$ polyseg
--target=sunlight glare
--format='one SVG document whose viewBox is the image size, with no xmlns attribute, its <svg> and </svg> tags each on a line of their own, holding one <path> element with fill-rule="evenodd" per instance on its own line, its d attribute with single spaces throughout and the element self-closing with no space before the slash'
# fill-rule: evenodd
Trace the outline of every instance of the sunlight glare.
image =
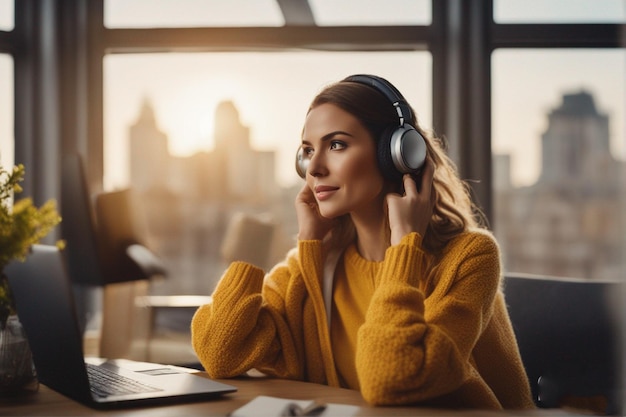
<svg viewBox="0 0 626 417">
<path fill-rule="evenodd" d="M 165 100 L 156 100 L 155 104 L 158 108 L 158 119 L 162 130 L 168 134 L 170 151 L 175 156 L 186 156 L 191 155 L 198 151 L 211 151 L 215 145 L 213 136 L 215 123 L 215 111 L 219 103 L 223 101 L 233 101 L 237 107 L 242 98 L 246 97 L 240 85 L 234 79 L 212 77 L 202 81 L 194 80 L 178 88 L 174 95 Z"/>
</svg>

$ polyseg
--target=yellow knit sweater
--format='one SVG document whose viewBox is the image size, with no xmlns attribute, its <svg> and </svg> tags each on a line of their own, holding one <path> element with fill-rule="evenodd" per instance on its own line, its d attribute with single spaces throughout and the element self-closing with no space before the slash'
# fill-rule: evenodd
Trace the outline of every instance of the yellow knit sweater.
<svg viewBox="0 0 626 417">
<path fill-rule="evenodd" d="M 341 282 L 364 277 L 354 259 L 356 251 L 348 250 L 337 271 L 332 322 L 333 335 L 343 325 L 345 332 L 347 355 L 332 343 L 322 291 L 322 249 L 320 241 L 298 241 L 298 248 L 289 254 L 285 263 L 277 265 L 266 277 L 261 269 L 243 262 L 234 262 L 226 271 L 213 294 L 213 302 L 198 309 L 192 321 L 192 344 L 208 374 L 214 378 L 233 377 L 254 368 L 274 376 L 339 386 L 358 386 L 365 400 L 374 405 L 414 404 L 483 408 L 533 408 L 530 391 L 500 287 L 500 263 L 498 246 L 489 233 L 477 231 L 462 234 L 449 243 L 437 258 L 426 255 L 421 249 L 421 237 L 414 232 L 387 250 L 384 261 L 375 266 L 370 299 L 363 318 L 359 319 L 350 300 L 340 295 Z M 354 371 L 351 370 L 350 357 L 354 357 Z"/>
</svg>

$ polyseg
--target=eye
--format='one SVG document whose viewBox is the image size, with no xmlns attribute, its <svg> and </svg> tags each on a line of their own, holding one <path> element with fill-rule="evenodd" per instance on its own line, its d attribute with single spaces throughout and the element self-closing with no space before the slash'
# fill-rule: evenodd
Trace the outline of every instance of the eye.
<svg viewBox="0 0 626 417">
<path fill-rule="evenodd" d="M 335 140 L 332 140 L 330 144 L 330 149 L 333 150 L 341 150 L 347 147 L 347 146 L 344 142 Z"/>
<path fill-rule="evenodd" d="M 310 159 L 314 152 L 313 148 L 309 146 L 305 146 L 307 147 L 302 147 L 303 154 L 306 158 Z"/>
</svg>

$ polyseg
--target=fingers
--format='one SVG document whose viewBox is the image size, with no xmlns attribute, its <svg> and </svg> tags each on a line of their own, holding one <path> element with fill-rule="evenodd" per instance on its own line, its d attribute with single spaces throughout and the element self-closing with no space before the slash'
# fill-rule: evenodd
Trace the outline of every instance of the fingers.
<svg viewBox="0 0 626 417">
<path fill-rule="evenodd" d="M 308 185 L 304 185 L 301 189 L 296 199 L 296 213 L 298 221 L 298 240 L 323 240 L 336 224 L 336 219 L 324 218 L 321 213 L 313 192 Z"/>
<path fill-rule="evenodd" d="M 299 192 L 296 199 L 296 202 L 302 202 L 308 205 L 309 205 L 316 202 L 315 201 L 314 195 L 310 187 L 306 184 L 305 183 Z"/>
<path fill-rule="evenodd" d="M 418 195 L 416 180 L 411 174 L 404 174 L 403 177 L 403 182 L 404 194 L 407 196 L 413 196 Z"/>
<path fill-rule="evenodd" d="M 416 175 L 406 174 L 403 177 L 403 183 L 406 196 L 415 196 L 419 195 L 428 198 L 430 197 L 434 174 L 434 164 L 427 158 L 420 173 Z M 419 188 L 417 185 L 419 180 Z"/>
<path fill-rule="evenodd" d="M 312 192 L 310 188 L 307 183 L 304 183 L 299 193 L 302 195 L 312 194 Z"/>
</svg>

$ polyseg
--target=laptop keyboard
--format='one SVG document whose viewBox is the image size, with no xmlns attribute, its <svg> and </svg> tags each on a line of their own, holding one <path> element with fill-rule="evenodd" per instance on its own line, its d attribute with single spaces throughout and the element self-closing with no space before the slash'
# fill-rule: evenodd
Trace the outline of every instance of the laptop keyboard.
<svg viewBox="0 0 626 417">
<path fill-rule="evenodd" d="M 88 376 L 89 377 L 91 392 L 95 395 L 102 398 L 114 395 L 120 395 L 141 393 L 161 391 L 161 389 L 123 376 L 103 367 L 88 363 L 86 363 Z"/>
</svg>

